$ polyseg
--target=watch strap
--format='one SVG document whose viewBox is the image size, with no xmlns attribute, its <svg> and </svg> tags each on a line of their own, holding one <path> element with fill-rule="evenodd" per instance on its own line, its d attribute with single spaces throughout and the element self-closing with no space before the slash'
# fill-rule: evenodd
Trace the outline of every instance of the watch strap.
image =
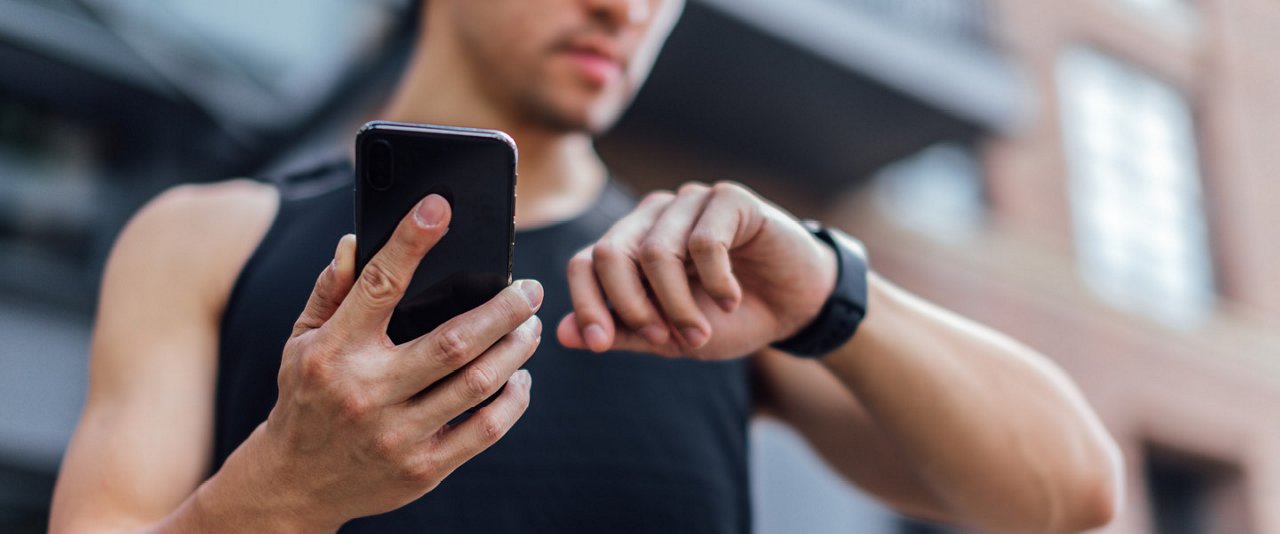
<svg viewBox="0 0 1280 534">
<path fill-rule="evenodd" d="M 812 223 L 807 223 L 812 234 L 835 252 L 837 260 L 837 279 L 834 289 L 813 321 L 791 337 L 771 344 L 773 348 L 798 356 L 814 358 L 826 355 L 847 343 L 856 332 L 867 311 L 868 290 L 867 279 L 869 266 L 860 243 L 847 234 Z"/>
</svg>

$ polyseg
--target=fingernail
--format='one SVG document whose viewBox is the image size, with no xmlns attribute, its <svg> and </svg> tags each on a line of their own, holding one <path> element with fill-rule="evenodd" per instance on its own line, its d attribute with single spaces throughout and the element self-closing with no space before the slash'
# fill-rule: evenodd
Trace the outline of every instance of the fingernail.
<svg viewBox="0 0 1280 534">
<path fill-rule="evenodd" d="M 543 295 L 541 284 L 533 280 L 521 280 L 516 283 L 517 288 L 526 299 L 532 309 L 536 311 L 542 303 Z"/>
<path fill-rule="evenodd" d="M 717 303 L 721 309 L 727 312 L 733 312 L 736 306 L 735 300 L 730 298 L 717 299 Z"/>
<path fill-rule="evenodd" d="M 435 227 L 442 221 L 447 204 L 443 197 L 436 194 L 432 194 L 420 201 L 414 213 L 415 218 L 420 226 L 427 227 Z"/>
<path fill-rule="evenodd" d="M 526 387 L 531 385 L 531 374 L 526 369 L 520 369 L 513 374 L 511 378 L 511 382 Z"/>
<path fill-rule="evenodd" d="M 526 330 L 534 333 L 540 336 L 541 326 L 540 318 L 536 315 L 534 315 L 521 324 L 520 329 Z"/>
<path fill-rule="evenodd" d="M 584 330 L 583 336 L 589 348 L 594 351 L 601 352 L 607 349 L 608 343 L 607 335 L 602 327 L 596 324 L 590 324 Z"/>
<path fill-rule="evenodd" d="M 645 340 L 654 345 L 663 345 L 668 341 L 669 337 L 668 329 L 659 325 L 650 325 L 643 328 L 639 332 Z"/>
<path fill-rule="evenodd" d="M 706 341 L 706 336 L 700 329 L 693 327 L 686 327 L 681 330 L 681 333 L 687 343 L 692 347 L 697 348 L 702 346 Z"/>
</svg>

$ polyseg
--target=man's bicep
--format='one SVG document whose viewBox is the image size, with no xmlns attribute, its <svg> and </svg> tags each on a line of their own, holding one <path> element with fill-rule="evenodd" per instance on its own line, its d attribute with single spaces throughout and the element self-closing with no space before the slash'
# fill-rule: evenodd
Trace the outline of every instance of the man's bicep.
<svg viewBox="0 0 1280 534">
<path fill-rule="evenodd" d="M 164 194 L 141 211 L 118 238 L 104 276 L 91 353 L 89 389 L 83 414 L 65 457 L 56 490 L 51 527 L 60 530 L 130 528 L 157 521 L 177 507 L 206 477 L 211 456 L 214 393 L 217 363 L 218 294 L 228 287 L 219 271 L 238 267 L 234 260 L 226 266 L 218 257 L 247 255 L 232 237 L 213 231 L 203 221 L 221 214 L 216 192 L 211 203 L 208 194 L 185 189 Z"/>
</svg>

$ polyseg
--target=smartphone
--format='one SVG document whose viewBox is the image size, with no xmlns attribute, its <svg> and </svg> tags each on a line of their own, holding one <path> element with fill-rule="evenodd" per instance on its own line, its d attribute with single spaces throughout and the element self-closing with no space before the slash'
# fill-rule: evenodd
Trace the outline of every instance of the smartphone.
<svg viewBox="0 0 1280 534">
<path fill-rule="evenodd" d="M 511 283 L 518 149 L 510 136 L 500 131 L 377 121 L 366 124 L 356 136 L 356 172 L 354 202 L 358 274 L 389 239 L 400 222 L 420 200 L 433 193 L 446 199 L 453 210 L 448 232 L 420 263 L 391 318 L 386 333 L 396 345 L 420 337 L 446 321 L 488 301 Z"/>
</svg>

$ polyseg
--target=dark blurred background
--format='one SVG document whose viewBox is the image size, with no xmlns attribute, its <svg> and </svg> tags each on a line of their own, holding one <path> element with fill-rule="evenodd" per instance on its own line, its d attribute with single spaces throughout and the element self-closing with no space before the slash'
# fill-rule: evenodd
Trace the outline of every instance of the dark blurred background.
<svg viewBox="0 0 1280 534">
<path fill-rule="evenodd" d="M 1255 0 L 692 0 L 649 82 L 627 117 L 599 146 L 612 166 L 639 190 L 723 177 L 744 181 L 795 212 L 843 226 L 868 242 L 876 269 L 914 291 L 1011 334 L 1049 354 L 1077 380 L 1124 448 L 1128 466 L 1127 507 L 1108 532 L 1174 534 L 1280 532 L 1280 165 L 1280 3 Z M 410 42 L 402 1 L 296 0 L 252 1 L 0 0 L 0 532 L 42 532 L 56 469 L 84 398 L 89 332 L 103 258 L 124 221 L 147 199 L 173 184 L 278 174 L 339 152 L 396 78 Z M 753 428 L 753 478 L 758 532 L 932 533 L 946 530 L 895 518 L 826 470 L 800 439 L 779 424 L 762 421 Z"/>
</svg>

